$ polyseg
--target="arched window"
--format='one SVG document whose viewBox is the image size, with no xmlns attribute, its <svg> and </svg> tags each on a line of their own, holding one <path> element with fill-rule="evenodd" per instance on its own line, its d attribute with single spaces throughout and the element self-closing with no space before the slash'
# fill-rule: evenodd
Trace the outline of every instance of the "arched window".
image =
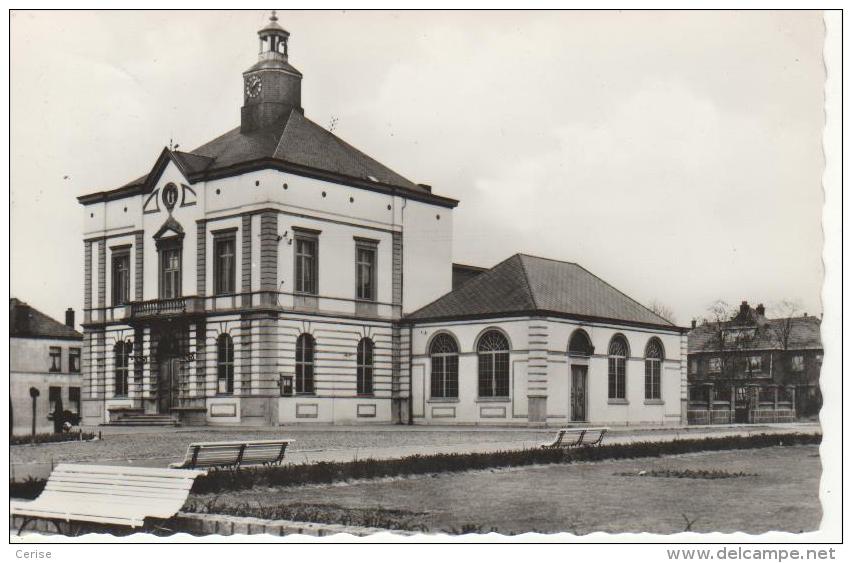
<svg viewBox="0 0 852 563">
<path fill-rule="evenodd" d="M 478 354 L 479 392 L 479 397 L 509 397 L 509 346 L 506 337 L 495 329 L 486 333 L 480 338 L 477 350 Z"/>
<path fill-rule="evenodd" d="M 115 358 L 115 383 L 114 396 L 123 397 L 128 395 L 128 374 L 129 358 L 132 352 L 133 347 L 133 343 L 129 341 L 117 342 L 114 348 Z"/>
<path fill-rule="evenodd" d="M 359 341 L 357 351 L 357 395 L 369 395 L 373 394 L 373 378 L 374 356 L 374 344 L 372 340 L 365 337 Z"/>
<path fill-rule="evenodd" d="M 220 394 L 232 394 L 234 391 L 234 350 L 232 337 L 228 334 L 222 333 L 217 340 L 217 392 Z"/>
<path fill-rule="evenodd" d="M 429 353 L 431 362 L 431 398 L 458 398 L 458 347 L 455 341 L 450 335 L 442 333 L 436 336 L 432 342 Z"/>
<path fill-rule="evenodd" d="M 648 343 L 646 347 L 645 358 L 645 399 L 661 399 L 661 394 L 660 386 L 661 382 L 661 365 L 664 355 L 662 343 L 656 338 L 652 338 Z"/>
<path fill-rule="evenodd" d="M 626 361 L 629 354 L 627 343 L 622 335 L 617 335 L 611 340 L 608 351 L 608 399 L 626 399 Z"/>
<path fill-rule="evenodd" d="M 588 335 L 584 330 L 578 328 L 572 335 L 569 344 L 569 356 L 576 357 L 588 357 L 592 355 L 594 350 Z"/>
<path fill-rule="evenodd" d="M 314 393 L 314 362 L 315 340 L 310 334 L 304 333 L 298 337 L 296 345 L 296 393 Z"/>
</svg>

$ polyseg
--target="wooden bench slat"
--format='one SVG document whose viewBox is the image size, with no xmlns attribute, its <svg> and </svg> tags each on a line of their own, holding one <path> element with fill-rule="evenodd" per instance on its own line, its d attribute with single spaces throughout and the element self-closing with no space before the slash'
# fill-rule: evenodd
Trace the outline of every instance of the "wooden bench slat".
<svg viewBox="0 0 852 563">
<path fill-rule="evenodd" d="M 278 440 L 238 441 L 216 442 L 199 442 L 190 444 L 183 460 L 169 466 L 174 468 L 191 467 L 237 467 L 244 464 L 280 463 L 287 448 L 292 440 L 288 439 L 280 439 Z"/>
<path fill-rule="evenodd" d="M 609 427 L 579 427 L 577 428 L 567 428 L 559 429 L 556 437 L 552 443 L 541 444 L 540 447 L 545 449 L 566 448 L 585 446 L 597 446 L 601 445 L 605 435 L 609 431 Z M 571 441 L 571 436 L 576 436 L 575 440 Z"/>
<path fill-rule="evenodd" d="M 51 474 L 43 491 L 37 499 L 27 503 L 17 502 L 10 503 L 11 515 L 59 520 L 92 522 L 136 527 L 144 525 L 145 518 L 168 519 L 179 511 L 185 502 L 195 478 L 207 472 L 200 470 L 145 468 L 126 466 L 114 466 L 59 464 Z"/>
</svg>

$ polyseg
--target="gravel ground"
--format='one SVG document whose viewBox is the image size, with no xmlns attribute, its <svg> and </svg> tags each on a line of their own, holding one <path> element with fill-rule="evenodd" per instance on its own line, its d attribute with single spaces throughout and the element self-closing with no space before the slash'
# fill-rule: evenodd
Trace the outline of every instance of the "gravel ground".
<svg viewBox="0 0 852 563">
<path fill-rule="evenodd" d="M 188 444 L 200 441 L 218 441 L 288 437 L 294 441 L 291 452 L 378 447 L 397 447 L 521 441 L 540 442 L 554 435 L 554 430 L 519 429 L 469 430 L 414 430 L 404 431 L 381 428 L 361 427 L 357 429 L 290 429 L 284 428 L 249 430 L 170 429 L 157 431 L 150 428 L 124 434 L 106 432 L 102 441 L 47 444 L 34 446 L 24 445 L 10 447 L 10 462 L 14 464 L 71 462 L 158 459 L 171 459 L 175 461 L 182 459 Z"/>
</svg>

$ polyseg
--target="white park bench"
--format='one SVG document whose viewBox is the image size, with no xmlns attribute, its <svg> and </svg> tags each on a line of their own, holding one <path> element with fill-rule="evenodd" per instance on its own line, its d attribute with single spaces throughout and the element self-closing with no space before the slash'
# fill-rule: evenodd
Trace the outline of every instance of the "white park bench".
<svg viewBox="0 0 852 563">
<path fill-rule="evenodd" d="M 279 465 L 283 460 L 285 452 L 291 440 L 287 439 L 277 439 L 274 440 L 238 441 L 222 442 L 207 442 L 193 443 L 189 445 L 183 461 L 176 463 L 170 464 L 169 468 L 184 469 L 226 467 L 235 468 L 245 465 Z"/>
<path fill-rule="evenodd" d="M 23 518 L 18 535 L 30 521 L 37 519 L 52 521 L 58 533 L 62 533 L 59 524 L 66 521 L 69 525 L 67 534 L 71 534 L 71 526 L 82 523 L 137 528 L 145 527 L 146 519 L 164 521 L 173 517 L 184 504 L 195 479 L 206 471 L 138 467 L 71 464 L 60 464 L 53 470 L 42 493 L 34 501 L 14 501 L 10 503 L 10 515 Z"/>
<path fill-rule="evenodd" d="M 609 428 L 605 427 L 597 428 L 574 428 L 560 429 L 552 443 L 541 444 L 541 447 L 546 449 L 584 447 L 600 446 Z"/>
</svg>

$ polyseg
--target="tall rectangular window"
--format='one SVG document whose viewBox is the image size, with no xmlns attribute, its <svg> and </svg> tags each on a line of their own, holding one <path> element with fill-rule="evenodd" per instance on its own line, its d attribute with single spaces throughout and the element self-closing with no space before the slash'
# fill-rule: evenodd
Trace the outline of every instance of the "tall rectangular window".
<svg viewBox="0 0 852 563">
<path fill-rule="evenodd" d="M 218 236 L 214 237 L 214 287 L 216 295 L 229 294 L 234 293 L 236 289 L 235 277 L 236 265 L 236 238 L 234 234 Z"/>
<path fill-rule="evenodd" d="M 69 371 L 73 373 L 79 373 L 81 370 L 81 348 L 69 348 Z"/>
<path fill-rule="evenodd" d="M 376 255 L 377 251 L 375 242 L 371 242 L 358 240 L 356 243 L 356 297 L 360 300 L 376 301 Z"/>
<path fill-rule="evenodd" d="M 57 407 L 61 402 L 61 387 L 57 386 L 49 386 L 49 413 L 56 413 Z"/>
<path fill-rule="evenodd" d="M 69 410 L 76 414 L 80 414 L 80 396 L 80 387 L 69 387 Z"/>
<path fill-rule="evenodd" d="M 181 296 L 181 250 L 180 246 L 163 247 L 160 251 L 160 271 L 161 275 L 160 284 L 160 298 L 165 299 L 175 298 Z"/>
<path fill-rule="evenodd" d="M 126 250 L 113 251 L 112 256 L 112 302 L 113 306 L 123 305 L 130 301 L 130 252 Z"/>
<path fill-rule="evenodd" d="M 295 292 L 317 295 L 318 291 L 318 238 L 316 234 L 300 231 L 296 231 L 294 236 L 295 246 L 295 271 L 294 275 L 295 283 Z"/>
<path fill-rule="evenodd" d="M 49 350 L 50 362 L 50 372 L 60 372 L 62 368 L 61 363 L 61 347 L 50 346 Z"/>
</svg>

